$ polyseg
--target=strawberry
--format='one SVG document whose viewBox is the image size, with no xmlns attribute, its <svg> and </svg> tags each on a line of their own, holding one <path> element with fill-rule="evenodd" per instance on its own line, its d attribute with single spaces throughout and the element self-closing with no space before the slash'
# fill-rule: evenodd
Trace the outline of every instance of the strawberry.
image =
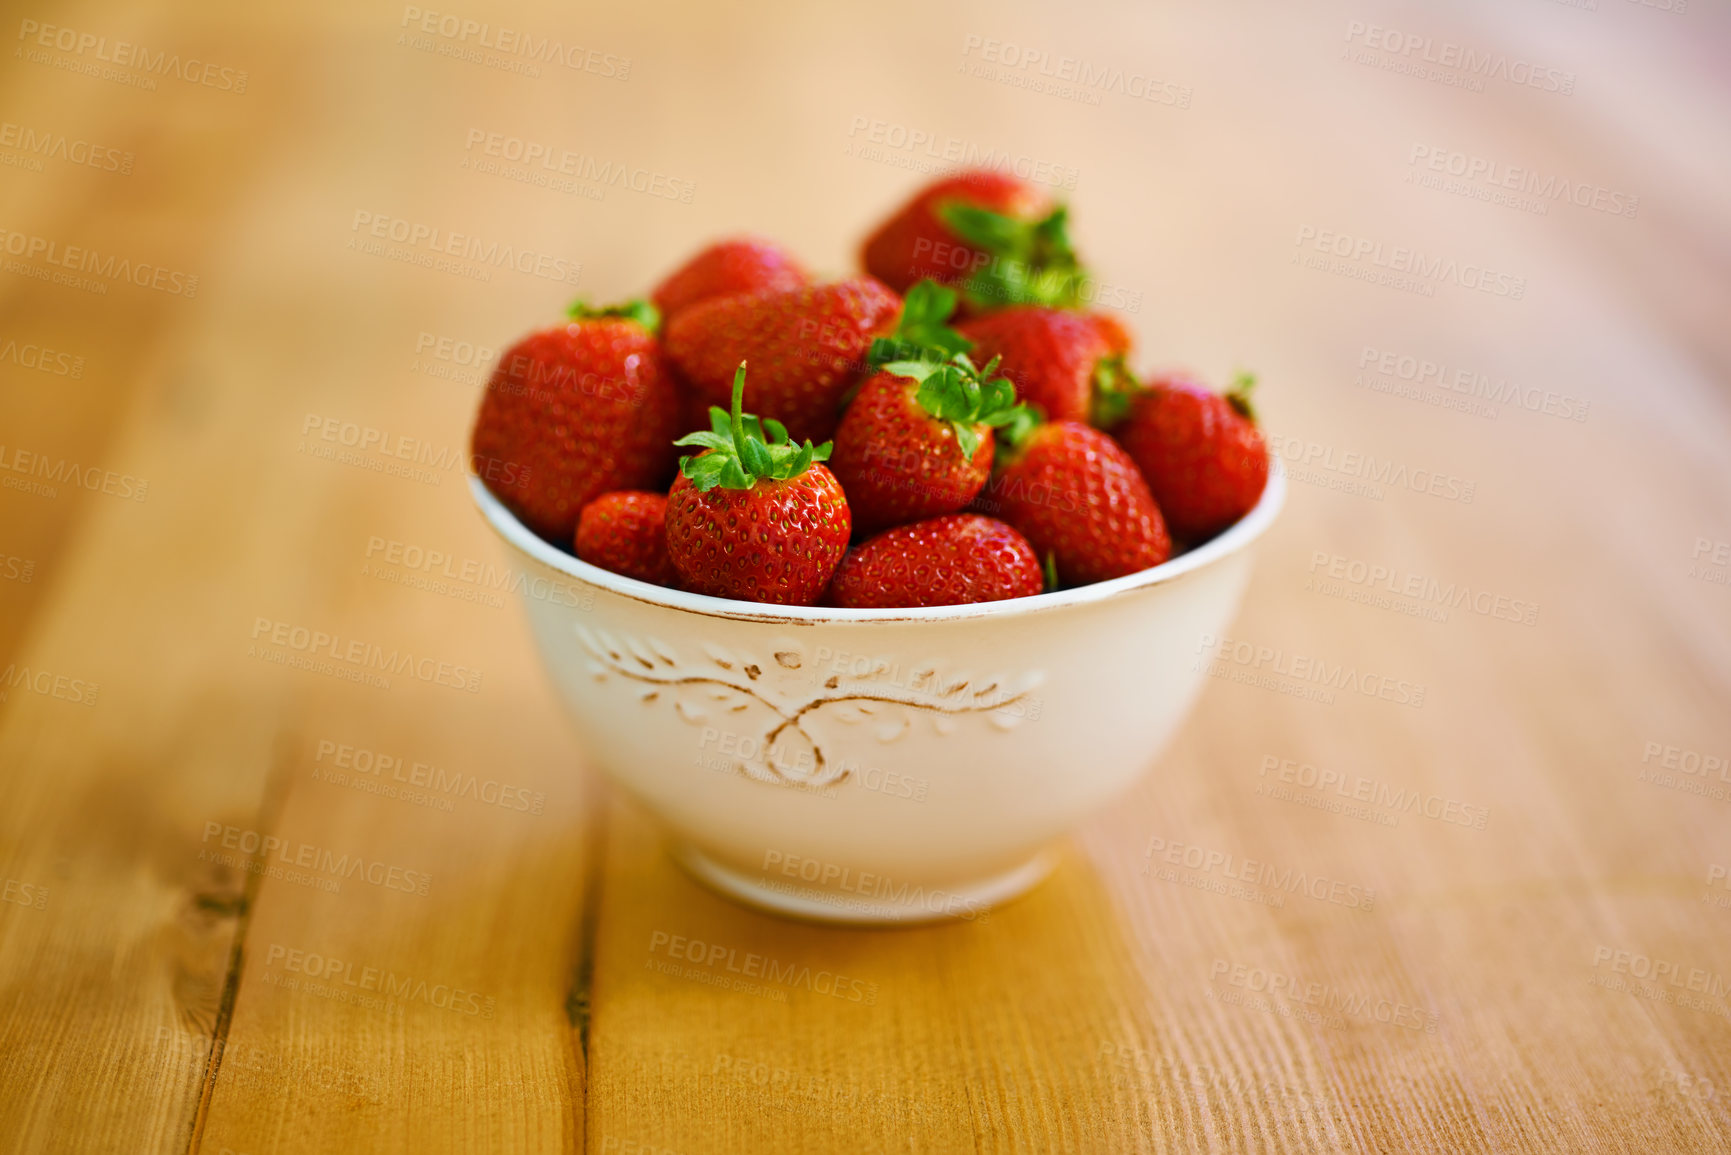
<svg viewBox="0 0 1731 1155">
<path fill-rule="evenodd" d="M 972 342 L 977 359 L 1002 357 L 1002 372 L 1014 382 L 1019 397 L 1053 421 L 1087 421 L 1095 392 L 1116 389 L 1127 375 L 1122 358 L 1128 350 L 1128 334 L 1117 321 L 1106 316 L 1038 306 L 1015 306 L 962 322 L 957 329 Z"/>
<path fill-rule="evenodd" d="M 1040 561 L 1026 539 L 1011 526 L 991 518 L 972 514 L 957 514 L 929 519 L 887 530 L 850 551 L 838 567 L 825 598 L 826 604 L 849 608 L 880 608 L 955 605 L 1037 595 L 1044 589 Z"/>
<path fill-rule="evenodd" d="M 592 309 L 579 302 L 570 308 L 571 323 L 535 332 L 505 351 L 486 388 L 472 436 L 473 467 L 490 490 L 531 530 L 564 548 L 572 542 L 581 509 L 599 494 L 612 490 L 660 488 L 675 463 L 671 439 L 678 434 L 678 403 L 673 376 L 655 337 L 656 311 L 644 301 L 607 309 Z"/>
<path fill-rule="evenodd" d="M 880 225 L 862 247 L 863 268 L 900 293 L 922 279 L 957 283 L 991 259 L 991 252 L 968 243 L 939 215 L 953 205 L 966 205 L 1025 221 L 1045 215 L 1048 205 L 1044 195 L 1016 177 L 990 169 L 962 171 L 928 185 L 894 215 Z"/>
<path fill-rule="evenodd" d="M 613 572 L 662 586 L 676 585 L 676 575 L 668 555 L 665 531 L 666 498 L 663 494 L 637 491 L 616 491 L 601 495 L 582 509 L 575 536 L 575 553 L 579 559 Z"/>
<path fill-rule="evenodd" d="M 787 252 L 771 242 L 749 236 L 717 242 L 705 248 L 665 278 L 652 294 L 652 300 L 665 319 L 702 300 L 736 293 L 797 288 L 808 283 L 809 277 L 801 265 Z"/>
<path fill-rule="evenodd" d="M 685 308 L 667 328 L 665 347 L 671 360 L 699 397 L 714 405 L 726 403 L 735 366 L 746 360 L 753 366 L 749 408 L 764 417 L 779 419 L 796 438 L 827 437 L 836 427 L 842 399 L 866 367 L 865 358 L 874 338 L 891 330 L 901 306 L 900 299 L 874 279 L 861 277 L 823 285 L 714 297 Z"/>
<path fill-rule="evenodd" d="M 1133 343 L 1131 332 L 1117 315 L 1103 311 L 1091 311 L 1086 314 L 1093 323 L 1110 348 L 1116 353 L 1122 355 L 1128 353 Z"/>
<path fill-rule="evenodd" d="M 847 548 L 852 522 L 843 489 L 821 462 L 829 455 L 831 444 L 794 446 L 781 422 L 742 413 L 746 366 L 742 362 L 734 375 L 731 416 L 717 408 L 711 410 L 712 430 L 687 435 L 676 444 L 705 447 L 705 453 L 682 458 L 666 507 L 667 550 L 686 590 L 718 597 L 792 605 L 815 605 Z"/>
<path fill-rule="evenodd" d="M 1128 416 L 1113 432 L 1139 466 L 1176 536 L 1193 543 L 1214 536 L 1248 512 L 1261 497 L 1268 475 L 1268 453 L 1248 398 L 1255 378 L 1242 374 L 1224 396 L 1190 379 L 1176 376 L 1156 380 L 1130 402 Z"/>
<path fill-rule="evenodd" d="M 837 429 L 830 467 L 846 491 L 857 530 L 866 534 L 887 526 L 958 511 L 969 503 L 989 478 L 994 450 L 991 428 L 981 416 L 1014 406 L 1014 389 L 1000 377 L 989 384 L 997 387 L 988 396 L 971 365 L 941 367 L 925 362 L 895 362 L 865 382 Z"/>
<path fill-rule="evenodd" d="M 1002 460 L 997 473 L 973 505 L 976 510 L 997 515 L 1023 533 L 1042 557 L 1052 559 L 1058 579 L 1065 585 L 1082 585 L 1122 576 L 1160 564 L 1170 556 L 1171 545 L 1162 514 L 1133 460 L 1110 436 L 1078 421 L 1063 421 L 1035 426 Z"/>
<path fill-rule="evenodd" d="M 989 477 L 994 451 L 992 432 L 1024 418 L 1010 381 L 994 377 L 995 361 L 979 371 L 958 347 L 967 344 L 943 324 L 955 304 L 955 292 L 925 280 L 910 290 L 896 336 L 874 342 L 873 359 L 901 349 L 922 359 L 891 361 L 866 381 L 842 417 L 829 466 L 846 490 L 855 528 L 861 532 L 958 511 L 970 502 Z"/>
</svg>

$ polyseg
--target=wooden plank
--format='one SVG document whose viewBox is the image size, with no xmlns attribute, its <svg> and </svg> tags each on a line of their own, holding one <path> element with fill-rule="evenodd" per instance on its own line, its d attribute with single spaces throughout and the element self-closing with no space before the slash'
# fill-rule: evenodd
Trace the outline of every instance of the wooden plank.
<svg viewBox="0 0 1731 1155">
<path fill-rule="evenodd" d="M 244 394 L 213 398 L 175 368 L 200 355 L 199 298 L 113 281 L 99 294 L 10 272 L 0 278 L 6 313 L 0 404 L 9 480 L 34 483 L 32 458 L 63 476 L 0 492 L 7 580 L 0 583 L 0 697 L 0 850 L 8 896 L 0 926 L 0 1149 L 26 1151 L 182 1151 L 188 1147 L 226 996 L 245 889 L 197 856 L 202 820 L 259 822 L 287 702 L 234 657 L 233 640 L 214 626 L 239 589 L 248 600 L 284 588 L 289 540 L 249 530 L 248 506 L 275 502 L 228 422 L 246 411 Z M 282 105 L 266 96 L 240 107 L 181 84 L 129 101 L 102 81 L 19 63 L 7 74 L 7 129 L 53 140 L 38 173 L 12 166 L 0 189 L 9 230 L 184 271 L 209 270 L 219 222 L 244 186 Z M 174 38 L 175 24 L 90 12 L 91 25 L 160 42 Z M 62 155 L 76 141 L 95 142 L 125 159 L 131 173 L 74 165 Z M 24 362 L 24 347 L 56 350 L 47 370 Z M 64 463 L 95 472 L 93 486 L 66 481 Z M 243 33 L 226 45 L 231 51 L 271 50 Z M 303 509 L 283 509 L 278 531 L 294 534 Z M 198 125 L 198 138 L 162 129 Z"/>
<path fill-rule="evenodd" d="M 1162 1106 L 1141 1101 L 1130 1073 L 1104 1060 L 1100 1043 L 1134 1013 L 1135 983 L 1103 898 L 1085 870 L 1070 863 L 1032 897 L 973 922 L 890 933 L 817 927 L 757 914 L 708 893 L 674 868 L 641 816 L 621 807 L 612 819 L 594 984 L 589 1149 L 943 1151 L 972 1146 L 976 1134 L 1012 1135 L 1029 1148 L 1130 1149 Z M 747 955 L 773 960 L 779 979 L 741 977 Z M 1087 1100 L 1087 1110 L 1053 1110 L 1060 1099 Z"/>
<path fill-rule="evenodd" d="M 294 536 L 313 532 L 310 507 L 285 508 L 269 528 L 243 514 L 283 480 L 251 472 L 247 447 L 217 419 L 192 424 L 166 423 L 125 448 L 127 466 L 156 483 L 153 499 L 140 504 L 100 498 L 53 588 L 53 600 L 13 665 L 0 723 L 1 844 L 7 877 L 49 892 L 41 911 L 8 906 L 0 914 L 0 977 L 6 1005 L 1 1135 L 18 1150 L 182 1150 L 188 1141 L 227 984 L 237 926 L 245 908 L 242 880 L 200 857 L 205 822 L 259 825 L 289 703 L 263 667 L 245 660 L 236 623 L 257 598 L 297 601 Z M 139 564 L 140 558 L 175 559 L 175 564 Z"/>
<path fill-rule="evenodd" d="M 276 158 L 284 188 L 321 211 L 253 254 L 254 261 L 344 289 L 298 303 L 292 354 L 280 335 L 258 334 L 256 344 L 295 357 L 295 387 L 280 392 L 281 407 L 251 433 L 261 468 L 318 489 L 320 532 L 297 539 L 309 595 L 299 606 L 260 599 L 245 624 L 246 644 L 271 664 L 298 659 L 312 630 L 346 639 L 317 658 L 317 669 L 279 669 L 302 697 L 280 819 L 272 826 L 274 871 L 263 878 L 237 974 L 234 1018 L 197 1138 L 202 1150 L 568 1150 L 580 1143 L 585 1087 L 581 1039 L 572 1032 L 590 848 L 590 786 L 532 652 L 521 610 L 491 532 L 471 510 L 464 480 L 468 423 L 478 389 L 436 373 L 454 366 L 421 347 L 423 335 L 496 345 L 490 315 L 556 315 L 574 288 L 503 270 L 482 283 L 349 248 L 357 209 L 484 232 L 483 185 L 463 196 L 433 198 L 348 164 L 377 145 L 377 125 L 354 120 L 325 137 L 296 141 Z M 426 66 L 416 52 L 392 48 L 353 79 L 387 100 L 403 70 Z M 352 641 L 417 662 L 386 669 L 331 659 Z M 363 426 L 413 446 L 409 462 L 343 440 Z M 572 246 L 519 228 L 511 240 L 568 255 Z M 277 206 L 259 202 L 253 235 L 266 236 Z M 481 94 L 462 115 L 487 115 Z"/>
<path fill-rule="evenodd" d="M 232 287 L 209 280 L 220 253 L 220 228 L 260 164 L 286 108 L 282 90 L 269 88 L 240 97 L 177 81 L 146 92 L 65 70 L 62 52 L 45 50 L 49 64 L 23 59 L 23 41 L 42 53 L 19 25 L 4 82 L 6 179 L 0 182 L 0 202 L 13 252 L 0 278 L 0 423 L 8 455 L 7 486 L 1 489 L 0 663 L 15 657 L 23 629 L 56 579 L 59 557 L 93 507 L 113 498 L 95 490 L 31 475 L 28 459 L 19 478 L 16 454 L 92 469 L 124 475 L 125 421 L 148 408 L 177 415 L 198 404 L 205 385 L 168 369 L 185 349 L 176 343 L 201 303 L 184 277 L 204 275 L 204 294 Z M 203 37 L 183 17 L 111 6 L 87 11 L 80 17 L 107 37 L 152 45 L 196 45 Z M 147 288 L 113 276 L 80 277 L 78 285 L 45 284 L 42 278 L 62 271 L 69 249 L 95 256 L 98 267 L 143 266 L 147 282 L 161 266 L 177 276 Z M 220 51 L 270 70 L 278 47 L 252 29 L 235 28 Z M 141 492 L 122 475 L 113 490 Z"/>
<path fill-rule="evenodd" d="M 319 630 L 344 639 L 321 656 L 318 670 L 284 669 L 307 696 L 288 766 L 286 798 L 249 930 L 226 1049 L 200 1137 L 204 1150 L 567 1150 L 581 1127 L 584 1079 L 569 1000 L 578 966 L 589 837 L 587 787 L 538 667 L 522 660 L 530 643 L 506 573 L 490 562 L 488 531 L 472 514 L 453 520 L 450 503 L 468 500 L 453 469 L 435 486 L 304 459 L 283 466 L 304 476 L 333 472 L 342 499 L 329 507 L 302 563 L 329 583 L 309 616 L 282 619 L 264 605 L 257 652 L 268 661 L 297 656 L 296 630 Z M 328 659 L 351 640 L 400 656 L 383 669 Z M 423 662 L 441 663 L 454 674 L 451 684 L 419 680 Z M 457 563 L 416 568 L 426 551 L 443 552 Z M 483 577 L 449 581 L 472 559 Z"/>
<path fill-rule="evenodd" d="M 580 1124 L 584 1081 L 566 1004 L 576 966 L 586 841 L 581 788 L 557 752 L 511 734 L 545 735 L 550 729 L 535 711 L 498 711 L 499 730 L 481 729 L 440 701 L 360 703 L 339 690 L 321 693 L 309 717 L 317 719 L 290 761 L 293 786 L 273 836 L 283 839 L 272 855 L 284 873 L 265 878 L 249 929 L 232 1025 L 201 1137 L 203 1150 L 343 1149 L 361 1144 L 372 1150 L 568 1150 Z"/>
</svg>

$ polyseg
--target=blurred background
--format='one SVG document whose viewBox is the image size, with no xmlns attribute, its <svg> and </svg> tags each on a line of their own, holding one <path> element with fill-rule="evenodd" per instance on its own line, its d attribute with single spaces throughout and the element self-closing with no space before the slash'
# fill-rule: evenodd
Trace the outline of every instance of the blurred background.
<svg viewBox="0 0 1731 1155">
<path fill-rule="evenodd" d="M 1716 0 L 1080 4 L 211 5 L 92 2 L 10 5 L 0 98 L 0 672 L 0 1150 L 932 1150 L 983 1149 L 1726 1150 L 1731 1142 L 1731 775 L 1731 8 Z M 1258 410 L 1292 482 L 1235 631 L 1256 645 L 1353 664 L 1423 687 L 1422 705 L 1311 700 L 1221 678 L 1137 792 L 1073 839 L 1058 877 L 987 923 L 888 935 L 797 927 L 737 909 L 697 888 L 660 857 L 652 828 L 587 772 L 509 594 L 379 566 L 407 549 L 496 565 L 501 556 L 464 489 L 467 429 L 493 354 L 570 303 L 639 295 L 707 239 L 764 233 L 829 275 L 853 271 L 862 236 L 927 180 L 964 162 L 1006 166 L 1070 202 L 1075 241 L 1137 339 L 1134 367 L 1258 373 Z M 874 1009 L 758 999 L 650 972 L 644 951 L 658 931 L 859 970 L 884 991 Z M 1144 875 L 1150 838 L 1222 848 L 1350 880 L 1377 894 L 1376 913 L 1265 908 Z M 400 646 L 484 670 L 480 695 L 402 681 L 385 690 L 269 663 L 251 649 L 260 620 Z M 508 782 L 539 802 L 522 814 L 460 798 L 385 799 L 328 778 L 339 747 Z M 436 879 L 427 896 L 269 876 L 244 850 L 245 833 L 361 851 Z M 361 1004 L 284 981 L 294 951 L 385 968 L 474 995 L 477 1009 Z M 1421 792 L 1487 822 L 1343 816 L 1284 762 Z M 1252 1008 L 1238 966 L 1336 990 L 1420 1028 L 1276 998 Z M 320 457 L 315 431 L 334 421 L 413 440 L 416 459 Z M 1706 975 L 1689 1005 L 1632 988 L 1646 974 Z"/>
</svg>

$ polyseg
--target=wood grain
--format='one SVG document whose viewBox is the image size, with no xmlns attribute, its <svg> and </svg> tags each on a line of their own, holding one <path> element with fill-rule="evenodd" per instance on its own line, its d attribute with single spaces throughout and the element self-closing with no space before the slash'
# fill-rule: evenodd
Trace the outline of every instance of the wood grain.
<svg viewBox="0 0 1731 1155">
<path fill-rule="evenodd" d="M 1716 6 L 1522 4 L 1107 7 L 1077 15 L 1025 5 L 564 8 L 533 2 L 459 16 L 580 44 L 609 70 L 466 60 L 461 43 L 386 5 L 238 9 L 96 3 L 18 16 L 247 72 L 245 92 L 161 76 L 152 90 L 12 52 L 0 77 L 5 123 L 131 153 L 128 173 L 0 149 L 0 227 L 198 275 L 193 297 L 118 282 L 90 292 L 7 267 L 0 277 L 0 477 L 18 479 L 18 451 L 149 482 L 143 501 L 75 485 L 0 493 L 0 911 L 0 1151 L 580 1151 L 1731 1151 L 1731 800 L 1694 758 L 1731 754 L 1731 588 L 1712 551 L 1731 539 L 1731 455 L 1726 93 L 1709 55 L 1731 28 Z M 1138 368 L 1251 369 L 1292 483 L 1225 653 L 1180 735 L 1129 795 L 1070 838 L 1048 883 L 987 917 L 895 933 L 818 927 L 758 915 L 710 894 L 670 864 L 651 819 L 586 772 L 508 589 L 425 562 L 434 553 L 488 574 L 501 557 L 462 489 L 464 445 L 485 356 L 581 296 L 626 297 L 712 235 L 770 232 L 827 273 L 851 268 L 858 236 L 945 158 L 992 153 L 1051 179 L 1075 207 L 1077 240 L 1139 337 Z M 581 264 L 574 282 L 497 268 L 456 272 L 356 242 L 383 216 Z M 431 658 L 476 674 L 473 691 L 296 655 L 297 629 Z M 1259 651 L 1386 679 L 1405 703 L 1237 664 Z M 413 470 L 374 452 L 338 457 L 324 429 L 376 428 L 425 449 Z M 1478 85 L 1413 74 L 1448 44 L 1505 62 Z M 512 171 L 489 143 L 571 152 L 573 175 Z M 82 358 L 76 377 L 21 365 L 23 343 Z M 771 957 L 782 980 L 742 983 L 724 959 Z M 656 179 L 665 196 L 593 178 L 615 169 Z M 1226 871 L 1250 859 L 1273 871 L 1248 887 Z M 1508 187 L 1448 167 L 1494 161 Z"/>
</svg>

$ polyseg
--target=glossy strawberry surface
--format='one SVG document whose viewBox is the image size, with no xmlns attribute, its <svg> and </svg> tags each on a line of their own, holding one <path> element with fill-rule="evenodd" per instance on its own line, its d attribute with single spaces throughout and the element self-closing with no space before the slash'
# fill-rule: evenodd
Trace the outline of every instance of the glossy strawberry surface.
<svg viewBox="0 0 1731 1155">
<path fill-rule="evenodd" d="M 671 442 L 678 434 L 678 405 L 673 377 L 653 333 L 634 321 L 612 317 L 583 319 L 533 333 L 505 351 L 486 388 L 472 437 L 472 467 L 491 491 L 532 531 L 562 547 L 570 547 L 582 508 L 601 493 L 623 489 L 659 489 L 667 483 L 677 456 Z"/>
<path fill-rule="evenodd" d="M 1050 421 L 1085 421 L 1089 416 L 1095 370 L 1102 360 L 1125 353 L 1129 334 L 1114 320 L 1103 321 L 1093 314 L 1038 306 L 1016 306 L 961 322 L 956 328 L 975 345 L 970 354 L 980 363 L 1001 356 L 1000 372 L 1016 384 L 1018 398 L 1039 410 Z"/>
<path fill-rule="evenodd" d="M 786 481 L 760 480 L 747 489 L 716 487 L 702 492 L 683 472 L 675 481 L 668 498 L 666 529 L 668 550 L 684 589 L 711 596 L 786 605 L 815 605 L 846 551 L 851 531 L 848 503 L 841 486 L 823 464 L 813 464 L 801 474 Z"/>
<path fill-rule="evenodd" d="M 1021 531 L 1042 558 L 1053 555 L 1059 580 L 1065 585 L 1081 585 L 1123 576 L 1160 564 L 1171 555 L 1171 543 L 1162 514 L 1133 459 L 1108 435 L 1082 423 L 1065 421 L 1040 426 L 1003 463 L 973 505 L 976 510 L 999 517 Z"/>
<path fill-rule="evenodd" d="M 1018 178 L 992 169 L 964 171 L 929 184 L 871 234 L 862 248 L 862 262 L 866 271 L 900 293 L 924 278 L 951 285 L 963 283 L 990 256 L 984 251 L 961 240 L 937 214 L 941 205 L 955 200 L 1014 217 L 1031 219 L 1042 215 L 1051 207 L 1045 195 Z"/>
<path fill-rule="evenodd" d="M 1128 417 L 1113 432 L 1139 467 L 1176 537 L 1193 543 L 1216 535 L 1257 505 L 1268 477 L 1268 454 L 1264 438 L 1251 419 L 1234 407 L 1229 398 L 1184 377 L 1169 377 L 1156 381 L 1132 402 Z"/>
<path fill-rule="evenodd" d="M 665 329 L 665 349 L 683 377 L 705 404 L 727 407 L 734 373 L 742 360 L 750 365 L 745 407 L 757 415 L 782 421 L 795 440 L 826 440 L 838 424 L 843 397 L 866 369 L 866 355 L 874 337 L 886 335 L 894 327 L 901 307 L 901 299 L 872 277 L 856 277 L 830 284 L 725 296 L 703 301 L 676 315 Z"/>
<path fill-rule="evenodd" d="M 581 560 L 619 574 L 664 586 L 676 585 L 676 575 L 667 551 L 665 530 L 666 498 L 663 494 L 638 491 L 615 491 L 600 496 L 582 509 L 575 536 L 575 553 Z"/>
<path fill-rule="evenodd" d="M 809 275 L 792 256 L 773 242 L 752 237 L 743 237 L 725 240 L 709 245 L 664 279 L 650 297 L 660 313 L 664 324 L 679 312 L 703 300 L 739 293 L 797 288 L 809 282 Z"/>
<path fill-rule="evenodd" d="M 969 513 L 928 519 L 886 530 L 850 551 L 836 571 L 825 599 L 826 604 L 850 608 L 882 608 L 956 605 L 1031 596 L 1042 592 L 1043 580 L 1039 559 L 1026 539 L 1011 526 L 992 518 Z"/>
<path fill-rule="evenodd" d="M 980 440 L 971 455 L 964 452 L 953 427 L 929 413 L 916 402 L 917 385 L 913 380 L 882 371 L 867 380 L 847 410 L 837 431 L 829 466 L 846 491 L 856 531 L 868 533 L 884 527 L 960 511 L 974 498 L 989 477 L 994 455 L 993 431 L 983 424 L 975 427 Z"/>
</svg>

